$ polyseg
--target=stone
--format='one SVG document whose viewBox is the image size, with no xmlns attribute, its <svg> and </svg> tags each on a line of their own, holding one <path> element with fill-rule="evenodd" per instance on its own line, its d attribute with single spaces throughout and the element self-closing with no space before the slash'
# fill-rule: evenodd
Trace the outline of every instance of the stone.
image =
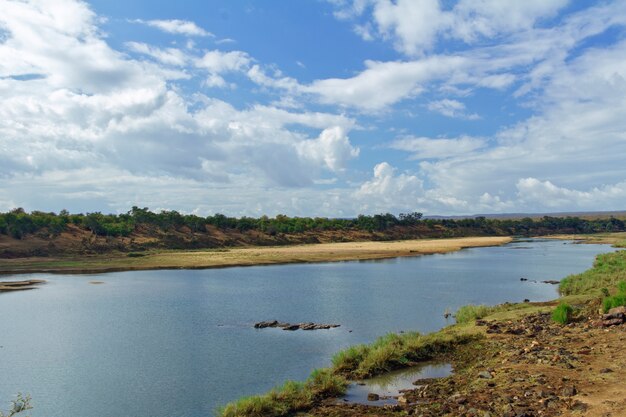
<svg viewBox="0 0 626 417">
<path fill-rule="evenodd" d="M 258 328 L 258 329 L 270 327 L 275 327 L 278 325 L 278 321 L 274 320 L 275 321 L 264 321 L 256 323 L 255 322 L 254 328 Z"/>
<path fill-rule="evenodd" d="M 610 309 L 608 312 L 608 314 L 615 315 L 617 314 L 626 315 L 626 306 L 620 306 Z"/>
<path fill-rule="evenodd" d="M 491 373 L 487 371 L 483 371 L 478 374 L 479 379 L 480 378 L 485 379 L 492 379 L 493 377 Z"/>
<path fill-rule="evenodd" d="M 374 393 L 368 393 L 367 398 L 368 401 L 377 401 L 381 398 L 380 397 L 378 394 Z"/>
</svg>

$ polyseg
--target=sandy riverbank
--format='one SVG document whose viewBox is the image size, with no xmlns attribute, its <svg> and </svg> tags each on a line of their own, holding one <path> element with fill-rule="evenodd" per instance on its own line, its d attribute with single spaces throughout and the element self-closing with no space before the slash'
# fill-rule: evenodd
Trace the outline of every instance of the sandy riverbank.
<svg viewBox="0 0 626 417">
<path fill-rule="evenodd" d="M 481 247 L 502 245 L 511 241 L 511 237 L 469 237 L 465 238 L 406 240 L 401 241 L 332 243 L 271 247 L 253 247 L 210 250 L 149 252 L 140 256 L 129 256 L 125 254 L 60 258 L 24 258 L 0 260 L 0 274 L 47 272 L 70 273 L 90 273 L 132 270 L 167 269 L 193 269 L 295 263 L 326 262 L 356 260 L 367 260 L 450 252 L 471 247 Z"/>
</svg>

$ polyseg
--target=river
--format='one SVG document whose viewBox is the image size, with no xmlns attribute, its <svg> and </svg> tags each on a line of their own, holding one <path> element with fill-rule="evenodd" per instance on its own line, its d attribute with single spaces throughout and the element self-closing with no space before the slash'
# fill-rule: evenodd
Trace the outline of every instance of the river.
<svg viewBox="0 0 626 417">
<path fill-rule="evenodd" d="M 372 261 L 285 265 L 198 270 L 135 271 L 89 275 L 62 275 L 36 274 L 18 277 L 46 279 L 48 283 L 35 290 L 0 294 L 0 409 L 8 409 L 8 402 L 19 391 L 32 395 L 31 417 L 189 417 L 212 416 L 216 407 L 241 396 L 264 392 L 287 379 L 304 379 L 315 367 L 328 366 L 333 353 L 352 344 L 368 342 L 385 333 L 405 330 L 434 331 L 451 322 L 442 317 L 445 310 L 455 311 L 460 305 L 549 300 L 557 296 L 556 286 L 532 281 L 557 280 L 590 267 L 596 254 L 613 250 L 607 245 L 587 245 L 561 241 L 538 240 L 514 242 L 500 247 L 474 248 L 446 254 Z M 253 329 L 254 322 L 273 319 L 290 322 L 339 323 L 341 327 L 329 330 L 288 332 L 278 329 Z"/>
</svg>

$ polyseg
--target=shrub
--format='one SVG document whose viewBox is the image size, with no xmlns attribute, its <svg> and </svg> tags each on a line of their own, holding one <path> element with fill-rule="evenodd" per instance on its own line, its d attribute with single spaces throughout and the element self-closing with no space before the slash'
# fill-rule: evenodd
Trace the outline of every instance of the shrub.
<svg viewBox="0 0 626 417">
<path fill-rule="evenodd" d="M 552 313 L 552 320 L 563 325 L 567 324 L 570 320 L 573 312 L 573 308 L 568 304 L 564 303 L 560 303 L 555 309 Z"/>
</svg>

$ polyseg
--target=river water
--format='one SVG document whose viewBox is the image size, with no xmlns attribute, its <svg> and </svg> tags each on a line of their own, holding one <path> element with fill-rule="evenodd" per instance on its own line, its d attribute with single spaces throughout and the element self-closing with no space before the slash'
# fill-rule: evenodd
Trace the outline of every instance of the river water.
<svg viewBox="0 0 626 417">
<path fill-rule="evenodd" d="M 230 268 L 224 269 L 141 271 L 88 275 L 60 275 L 36 274 L 19 278 L 42 278 L 50 281 L 37 290 L 0 294 L 0 409 L 8 409 L 8 402 L 19 391 L 33 396 L 31 417 L 196 417 L 213 415 L 216 407 L 239 397 L 263 392 L 287 379 L 304 379 L 315 367 L 328 366 L 333 353 L 355 343 L 370 342 L 384 333 L 406 330 L 435 331 L 448 323 L 442 313 L 469 304 L 548 300 L 557 297 L 556 286 L 531 280 L 559 279 L 590 267 L 596 254 L 613 250 L 608 245 L 583 245 L 560 241 L 537 240 L 516 242 L 498 247 L 466 249 L 455 253 L 371 261 Z M 254 322 L 274 319 L 291 322 L 339 323 L 341 327 L 329 330 L 287 332 L 279 329 L 253 329 Z"/>
</svg>

